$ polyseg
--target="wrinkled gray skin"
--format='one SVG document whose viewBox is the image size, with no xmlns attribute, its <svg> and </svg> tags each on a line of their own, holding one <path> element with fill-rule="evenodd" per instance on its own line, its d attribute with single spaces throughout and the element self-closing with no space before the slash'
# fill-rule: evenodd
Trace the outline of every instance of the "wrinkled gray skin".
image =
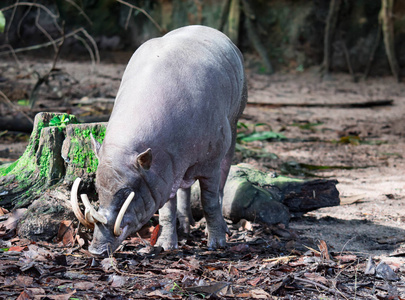
<svg viewBox="0 0 405 300">
<path fill-rule="evenodd" d="M 96 223 L 92 244 L 89 248 L 91 253 L 99 255 L 111 254 L 128 235 L 139 230 L 159 208 L 159 220 L 162 231 L 157 243 L 166 250 L 177 247 L 176 214 L 184 232 L 188 234 L 192 220 L 189 197 L 189 187 L 198 179 L 200 183 L 202 204 L 207 223 L 209 248 L 225 247 L 227 227 L 222 215 L 222 193 L 233 155 L 236 135 L 236 123 L 246 104 L 247 95 L 242 55 L 235 45 L 222 33 L 214 29 L 202 26 L 188 26 L 173 31 L 160 38 L 150 40 L 142 45 L 133 55 L 124 73 L 102 147 L 97 142 L 93 145 L 99 158 L 99 164 L 96 176 L 96 185 L 100 202 L 99 213 L 105 215 L 108 221 L 106 225 Z M 135 191 L 135 196 L 125 215 L 121 225 L 122 233 L 118 238 L 113 233 L 114 224 L 121 206 L 131 191 Z"/>
</svg>

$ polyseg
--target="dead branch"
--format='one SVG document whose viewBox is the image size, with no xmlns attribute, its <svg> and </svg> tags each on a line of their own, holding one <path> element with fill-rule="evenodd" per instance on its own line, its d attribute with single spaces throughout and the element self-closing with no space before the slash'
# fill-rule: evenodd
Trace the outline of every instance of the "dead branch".
<svg viewBox="0 0 405 300">
<path fill-rule="evenodd" d="M 38 29 L 45 35 L 48 40 L 52 43 L 54 50 L 55 54 L 58 50 L 58 48 L 54 40 L 48 32 L 40 25 L 39 20 L 40 14 L 40 10 L 38 7 L 37 12 L 37 14 L 35 20 L 35 24 Z"/>
<path fill-rule="evenodd" d="M 17 106 L 15 106 L 7 96 L 1 91 L 0 92 L 0 96 L 4 99 L 5 103 L 7 103 L 13 110 L 18 111 L 23 114 L 26 119 L 29 120 L 30 123 L 33 124 L 33 119 L 31 118 Z"/>
<path fill-rule="evenodd" d="M 30 108 L 32 109 L 35 104 L 37 98 L 37 94 L 40 87 L 43 83 L 47 84 L 50 76 L 55 69 L 57 61 L 59 57 L 62 46 L 65 40 L 65 36 L 63 31 L 62 38 L 60 42 L 57 46 L 54 44 L 56 48 L 54 57 L 52 65 L 49 71 L 43 76 L 38 78 L 38 80 L 33 89 L 30 95 L 29 102 Z M 51 42 L 54 42 L 53 38 Z"/>
<path fill-rule="evenodd" d="M 143 9 L 139 7 L 122 0 L 118 0 L 116 1 L 127 6 L 133 9 L 135 9 L 137 10 L 146 16 L 155 26 L 159 31 L 162 34 L 166 33 L 166 30 L 163 29 L 148 13 Z"/>
<path fill-rule="evenodd" d="M 394 30 L 394 26 L 392 18 L 393 12 L 393 6 L 394 0 L 381 0 L 381 7 L 380 16 L 382 23 L 383 38 L 386 52 L 392 73 L 396 80 L 399 82 L 399 67 L 395 52 Z"/>
<path fill-rule="evenodd" d="M 331 46 L 337 23 L 338 15 L 340 7 L 341 0 L 331 0 L 328 15 L 326 21 L 324 41 L 324 57 L 323 61 L 322 68 L 325 74 L 329 73 L 331 61 L 330 62 L 331 56 Z"/>
<path fill-rule="evenodd" d="M 70 0 L 64 0 L 67 2 L 77 9 L 80 13 L 86 20 L 90 25 L 93 25 L 93 22 L 91 20 L 79 5 L 77 5 L 74 1 Z"/>
<path fill-rule="evenodd" d="M 351 298 L 351 296 L 343 292 L 338 289 L 332 288 L 330 288 L 320 283 L 306 279 L 301 278 L 297 276 L 294 276 L 294 280 L 303 282 L 309 284 L 310 284 L 325 290 L 326 291 L 332 294 L 334 294 L 338 293 L 344 297 L 344 298 L 349 299 Z"/>
<path fill-rule="evenodd" d="M 16 62 L 16 63 L 20 69 L 21 64 L 17 57 L 17 56 L 14 50 L 10 44 L 3 44 L 5 45 L 0 45 L 0 48 L 8 48 L 9 50 L 9 52 L 13 57 Z"/>
</svg>

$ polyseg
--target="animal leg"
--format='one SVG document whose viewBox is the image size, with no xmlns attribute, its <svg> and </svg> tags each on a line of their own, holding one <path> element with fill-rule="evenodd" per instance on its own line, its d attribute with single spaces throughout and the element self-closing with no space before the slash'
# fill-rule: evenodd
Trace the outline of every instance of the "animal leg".
<svg viewBox="0 0 405 300">
<path fill-rule="evenodd" d="M 175 196 L 167 202 L 165 204 L 159 211 L 159 223 L 162 228 L 161 233 L 157 241 L 156 245 L 164 248 L 164 250 L 176 249 L 178 246 L 178 241 L 176 229 L 176 207 L 177 197 Z"/>
<path fill-rule="evenodd" d="M 190 200 L 191 196 L 191 188 L 186 188 L 188 189 L 179 189 L 177 192 L 177 217 L 179 221 L 180 225 L 180 230 L 183 234 L 188 235 L 189 235 L 190 231 L 190 225 L 194 225 L 195 224 L 191 211 L 191 204 Z"/>
<path fill-rule="evenodd" d="M 200 183 L 201 193 L 201 200 L 205 218 L 206 218 L 208 235 L 208 247 L 212 249 L 221 248 L 226 247 L 226 239 L 225 234 L 230 232 L 222 215 L 222 206 L 220 200 L 219 186 L 220 184 L 220 171 L 218 171 L 217 174 L 210 178 L 203 178 L 199 179 Z"/>
</svg>

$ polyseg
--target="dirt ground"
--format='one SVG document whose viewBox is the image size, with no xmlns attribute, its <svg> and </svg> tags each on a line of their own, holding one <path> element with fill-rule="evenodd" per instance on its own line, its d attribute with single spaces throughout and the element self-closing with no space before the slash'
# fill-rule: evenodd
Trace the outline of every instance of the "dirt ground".
<svg viewBox="0 0 405 300">
<path fill-rule="evenodd" d="M 295 107 L 256 108 L 248 106 L 245 112 L 251 122 L 265 122 L 271 124 L 273 130 L 282 132 L 289 140 L 258 145 L 276 154 L 283 161 L 291 161 L 315 165 L 356 167 L 352 169 L 335 169 L 316 173 L 317 175 L 335 178 L 339 181 L 338 187 L 341 197 L 342 206 L 320 209 L 307 214 L 304 218 L 295 220 L 291 223 L 291 227 L 315 238 L 324 239 L 337 251 L 346 250 L 373 255 L 387 256 L 405 241 L 405 133 L 405 84 L 397 83 L 391 78 L 372 78 L 354 83 L 349 75 L 335 74 L 323 82 L 315 71 L 308 71 L 302 74 L 290 74 L 270 76 L 249 74 L 249 101 L 258 102 L 312 104 L 335 103 L 340 104 L 393 99 L 393 105 L 369 108 Z M 301 129 L 293 124 L 305 125 L 307 123 L 322 123 L 309 129 Z M 359 142 L 346 143 L 344 137 L 359 136 Z M 265 168 L 266 162 L 258 162 L 259 166 Z"/>
<path fill-rule="evenodd" d="M 331 251 L 339 253 L 348 251 L 365 257 L 369 256 L 404 266 L 405 256 L 391 256 L 394 252 L 405 253 L 405 83 L 396 83 L 393 77 L 360 79 L 355 84 L 348 74 L 332 74 L 322 81 L 316 69 L 311 69 L 304 72 L 280 73 L 270 76 L 257 73 L 248 69 L 249 101 L 257 104 L 247 106 L 241 121 L 250 126 L 265 122 L 275 131 L 285 135 L 285 140 L 255 141 L 244 146 L 263 154 L 260 158 L 244 157 L 237 152 L 235 162 L 248 162 L 265 171 L 274 171 L 274 166 L 290 165 L 298 172 L 310 175 L 337 179 L 341 200 L 341 206 L 320 209 L 291 220 L 290 228 L 304 238 L 316 241 L 324 240 Z M 86 111 L 80 104 L 93 98 L 113 100 L 126 64 L 105 63 L 93 68 L 89 63 L 61 61 L 58 65 L 64 72 L 64 81 L 57 80 L 48 87 L 42 86 L 38 96 L 48 98 L 36 105 L 37 110 L 50 111 L 56 107 L 62 108 L 69 106 L 69 112 L 83 116 L 91 114 L 104 115 L 111 107 L 111 102 L 105 101 Z M 31 87 L 36 80 L 33 71 L 43 74 L 50 68 L 50 61 L 21 60 L 21 69 L 16 68 L 13 61 L 0 60 L 1 76 L 7 79 L 0 88 L 12 101 L 27 98 L 21 86 Z M 0 159 L 3 163 L 16 158 L 24 149 L 26 142 L 3 134 L 0 138 Z M 393 100 L 393 104 L 371 107 L 343 107 L 343 104 L 353 104 L 380 100 Z M 302 168 L 302 164 L 329 167 L 322 170 Z M 72 108 L 66 99 L 72 99 L 79 104 Z M 5 113 L 9 108 L 3 103 L 0 112 Z M 20 84 L 9 84 L 15 80 Z"/>
</svg>

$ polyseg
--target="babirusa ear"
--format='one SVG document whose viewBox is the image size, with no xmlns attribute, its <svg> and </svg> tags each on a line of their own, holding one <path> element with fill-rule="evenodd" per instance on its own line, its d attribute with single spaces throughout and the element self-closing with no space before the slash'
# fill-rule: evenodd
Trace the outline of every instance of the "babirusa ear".
<svg viewBox="0 0 405 300">
<path fill-rule="evenodd" d="M 92 133 L 90 134 L 91 138 L 91 142 L 93 150 L 97 158 L 99 159 L 99 151 L 101 147 L 101 145 L 94 137 Z"/>
<path fill-rule="evenodd" d="M 142 153 L 139 154 L 136 158 L 137 165 L 141 167 L 146 170 L 149 170 L 151 166 L 152 162 L 152 152 L 150 148 L 147 149 L 147 150 Z"/>
</svg>

